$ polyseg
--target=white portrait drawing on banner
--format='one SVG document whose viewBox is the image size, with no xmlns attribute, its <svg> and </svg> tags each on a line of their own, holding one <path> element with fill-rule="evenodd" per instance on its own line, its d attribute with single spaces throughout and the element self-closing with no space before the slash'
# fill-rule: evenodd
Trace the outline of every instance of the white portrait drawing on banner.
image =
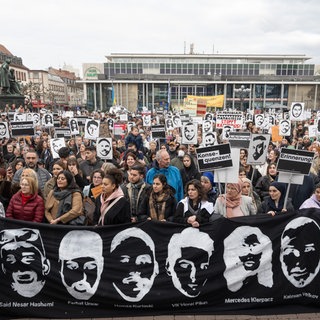
<svg viewBox="0 0 320 320">
<path fill-rule="evenodd" d="M 270 139 L 270 135 L 266 134 L 251 134 L 251 138 L 249 144 L 247 164 L 263 164 L 266 162 L 267 148 L 269 144 Z"/>
<path fill-rule="evenodd" d="M 69 126 L 71 135 L 75 135 L 79 134 L 79 128 L 77 119 L 73 118 L 72 118 L 70 119 L 69 120 Z"/>
<path fill-rule="evenodd" d="M 202 131 L 203 133 L 212 132 L 213 130 L 212 124 L 212 120 L 204 120 L 202 124 Z"/>
<path fill-rule="evenodd" d="M 121 297 L 125 300 L 131 302 L 136 302 L 141 301 L 146 294 L 151 290 L 155 279 L 159 272 L 159 266 L 155 256 L 155 245 L 151 237 L 141 229 L 134 227 L 122 231 L 115 235 L 112 241 L 110 250 L 111 256 L 110 262 L 118 271 L 116 275 L 114 276 L 112 285 Z M 132 246 L 136 249 L 132 252 L 128 252 L 128 247 Z"/>
<path fill-rule="evenodd" d="M 279 135 L 286 136 L 290 136 L 291 134 L 291 121 L 284 119 L 280 121 L 279 126 Z"/>
<path fill-rule="evenodd" d="M 11 137 L 10 136 L 8 127 L 8 123 L 6 122 L 0 122 L 0 139 L 7 138 Z"/>
<path fill-rule="evenodd" d="M 183 124 L 182 133 L 182 143 L 185 144 L 197 144 L 197 123 L 190 122 Z"/>
<path fill-rule="evenodd" d="M 70 295 L 79 300 L 88 300 L 94 295 L 99 285 L 104 264 L 103 251 L 103 243 L 100 235 L 92 231 L 84 230 L 75 230 L 67 233 L 62 239 L 60 243 L 59 250 L 60 274 L 62 282 Z"/>
<path fill-rule="evenodd" d="M 53 114 L 49 113 L 48 113 L 44 114 L 44 115 L 42 119 L 42 122 L 45 127 L 53 127 L 54 125 L 53 118 Z"/>
<path fill-rule="evenodd" d="M 280 260 L 283 273 L 290 283 L 297 288 L 303 288 L 312 282 L 319 272 L 320 266 L 320 228 L 316 221 L 307 217 L 298 217 L 298 218 L 291 220 L 286 226 L 282 234 L 281 239 Z"/>
<path fill-rule="evenodd" d="M 173 116 L 173 124 L 175 128 L 180 128 L 182 125 L 181 119 L 179 115 L 177 114 Z"/>
<path fill-rule="evenodd" d="M 290 116 L 290 120 L 295 121 L 305 120 L 304 119 L 304 103 L 297 102 L 293 102 L 291 105 Z"/>
<path fill-rule="evenodd" d="M 212 146 L 216 144 L 217 144 L 217 139 L 216 132 L 206 132 L 208 133 L 203 133 L 203 142 L 206 147 L 208 146 Z"/>
<path fill-rule="evenodd" d="M 84 138 L 86 139 L 95 140 L 99 137 L 99 133 L 100 121 L 98 120 L 90 119 L 86 119 L 85 126 L 85 133 Z"/>
<path fill-rule="evenodd" d="M 50 146 L 52 155 L 54 159 L 60 158 L 59 157 L 59 152 L 60 148 L 61 148 L 66 146 L 64 138 L 55 138 L 50 140 Z"/>
<path fill-rule="evenodd" d="M 271 288 L 273 285 L 272 258 L 272 244 L 270 238 L 261 232 L 260 228 L 248 226 L 242 226 L 235 229 L 224 241 L 224 252 L 223 256 L 226 267 L 224 274 L 229 291 L 235 292 L 242 288 L 249 281 L 254 281 L 258 284 Z"/>
<path fill-rule="evenodd" d="M 50 273 L 50 263 L 47 258 L 40 233 L 38 229 L 21 228 L 23 229 L 12 229 L 2 230 L 0 233 L 0 243 L 1 249 L 0 253 L 2 270 L 11 284 L 11 288 L 21 296 L 30 298 L 36 296 L 41 291 L 45 284 L 45 277 Z"/>
<path fill-rule="evenodd" d="M 102 159 L 111 159 L 113 158 L 112 145 L 112 138 L 107 138 L 101 137 L 103 138 L 97 138 L 96 148 L 97 154 L 98 157 Z"/>
<path fill-rule="evenodd" d="M 166 125 L 166 130 L 168 131 L 172 131 L 174 128 L 173 122 L 172 118 L 168 118 L 165 123 Z"/>
<path fill-rule="evenodd" d="M 168 256 L 166 260 L 166 270 L 172 281 L 175 288 L 185 296 L 193 298 L 198 296 L 206 283 L 208 274 L 207 270 L 210 266 L 210 259 L 214 250 L 214 241 L 210 238 L 208 234 L 200 231 L 196 228 L 186 228 L 180 233 L 173 234 L 168 245 Z"/>
<path fill-rule="evenodd" d="M 143 118 L 143 125 L 144 127 L 148 127 L 151 126 L 151 115 L 144 115 Z"/>
</svg>

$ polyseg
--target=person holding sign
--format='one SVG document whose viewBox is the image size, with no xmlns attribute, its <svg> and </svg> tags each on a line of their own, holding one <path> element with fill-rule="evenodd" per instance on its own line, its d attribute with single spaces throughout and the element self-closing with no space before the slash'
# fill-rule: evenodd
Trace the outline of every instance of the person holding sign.
<svg viewBox="0 0 320 320">
<path fill-rule="evenodd" d="M 256 211 L 251 197 L 242 195 L 242 187 L 243 183 L 239 178 L 238 183 L 227 183 L 226 188 L 226 193 L 219 196 L 216 201 L 214 209 L 214 212 L 223 216 L 226 218 L 232 218 L 242 216 L 255 215 Z"/>
<path fill-rule="evenodd" d="M 285 205 L 286 186 L 284 183 L 280 183 L 280 182 L 275 181 L 270 184 L 269 191 L 269 197 L 266 198 L 258 209 L 258 214 L 269 214 L 273 216 L 277 215 L 275 214 L 285 213 L 288 211 L 293 211 L 294 209 L 290 198 L 287 199 L 287 203 Z"/>
</svg>

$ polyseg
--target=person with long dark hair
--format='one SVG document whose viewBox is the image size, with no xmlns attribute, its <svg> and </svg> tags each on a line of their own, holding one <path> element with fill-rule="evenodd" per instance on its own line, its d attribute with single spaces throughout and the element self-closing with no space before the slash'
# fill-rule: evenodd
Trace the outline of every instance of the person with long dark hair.
<svg viewBox="0 0 320 320">
<path fill-rule="evenodd" d="M 45 216 L 47 220 L 50 224 L 67 224 L 71 221 L 82 215 L 83 215 L 83 209 L 82 194 L 74 179 L 73 175 L 67 170 L 62 170 L 64 171 L 59 172 L 56 179 L 56 184 L 53 190 L 49 192 L 45 205 Z"/>
<path fill-rule="evenodd" d="M 194 162 L 193 157 L 188 154 L 185 154 L 183 157 L 182 161 L 183 163 L 183 169 L 180 170 L 181 178 L 182 176 L 183 187 L 185 187 L 188 181 L 195 179 L 199 180 L 200 182 L 201 175 Z"/>
<path fill-rule="evenodd" d="M 186 197 L 179 202 L 176 210 L 174 215 L 173 222 L 188 224 L 193 227 L 198 227 L 204 223 L 209 222 L 211 216 L 213 212 L 214 207 L 213 203 L 208 201 L 207 198 L 206 193 L 200 181 L 196 179 L 194 179 L 186 183 L 185 190 Z"/>
<path fill-rule="evenodd" d="M 143 200 L 139 208 L 137 215 L 137 220 L 140 221 L 146 220 L 167 221 L 171 221 L 173 217 L 176 208 L 177 202 L 174 195 L 176 191 L 168 184 L 167 179 L 164 174 L 156 174 L 153 179 L 153 183 L 149 193 Z"/>
<path fill-rule="evenodd" d="M 254 187 L 256 191 L 260 197 L 261 201 L 262 201 L 269 196 L 269 188 L 270 184 L 274 181 L 276 181 L 278 173 L 277 170 L 277 164 L 273 162 L 272 162 L 268 164 L 267 169 L 267 174 L 259 178 L 255 186 Z"/>
</svg>

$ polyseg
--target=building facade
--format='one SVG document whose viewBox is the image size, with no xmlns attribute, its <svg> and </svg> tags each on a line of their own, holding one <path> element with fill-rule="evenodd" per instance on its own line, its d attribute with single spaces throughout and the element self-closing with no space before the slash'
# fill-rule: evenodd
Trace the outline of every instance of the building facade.
<svg viewBox="0 0 320 320">
<path fill-rule="evenodd" d="M 83 80 L 79 82 L 84 84 L 84 99 L 89 110 L 97 110 L 106 111 L 115 103 L 126 107 L 134 112 L 145 107 L 153 111 L 159 111 L 170 108 L 175 109 L 181 108 L 187 95 L 205 96 L 224 95 L 224 108 L 231 109 L 241 109 L 265 110 L 275 105 L 288 106 L 295 101 L 304 102 L 307 109 L 316 110 L 320 109 L 320 94 L 319 90 L 320 78 L 318 74 L 317 65 L 307 63 L 311 58 L 304 55 L 241 55 L 219 54 L 112 54 L 106 57 L 106 63 L 83 64 Z"/>
</svg>

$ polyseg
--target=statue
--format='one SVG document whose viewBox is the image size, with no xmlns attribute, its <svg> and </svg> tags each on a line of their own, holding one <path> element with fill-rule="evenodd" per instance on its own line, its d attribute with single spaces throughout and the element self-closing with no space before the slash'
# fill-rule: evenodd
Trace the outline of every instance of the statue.
<svg viewBox="0 0 320 320">
<path fill-rule="evenodd" d="M 9 66 L 11 62 L 11 59 L 7 58 L 0 68 L 0 86 L 2 89 L 1 93 L 4 94 L 10 94 L 10 90 L 9 71 Z"/>
<path fill-rule="evenodd" d="M 18 83 L 15 78 L 14 69 L 11 68 L 8 75 L 9 79 L 10 86 L 9 93 L 12 94 L 16 94 L 21 95 L 20 88 L 19 84 Z"/>
</svg>

